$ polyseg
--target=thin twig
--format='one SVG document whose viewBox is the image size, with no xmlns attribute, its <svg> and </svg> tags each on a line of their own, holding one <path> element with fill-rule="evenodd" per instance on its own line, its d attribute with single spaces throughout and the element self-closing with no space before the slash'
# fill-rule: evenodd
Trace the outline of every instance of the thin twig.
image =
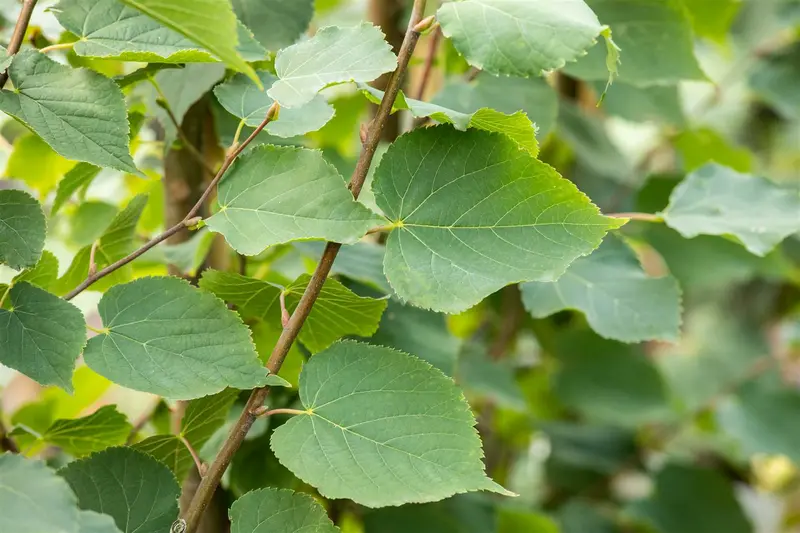
<svg viewBox="0 0 800 533">
<path fill-rule="evenodd" d="M 266 117 L 247 139 L 234 149 L 229 151 L 219 170 L 204 192 L 182 221 L 148 241 L 138 249 L 125 257 L 89 276 L 77 287 L 64 296 L 65 300 L 70 300 L 82 292 L 97 281 L 129 263 L 157 245 L 185 228 L 190 228 L 197 225 L 200 220 L 196 215 L 208 199 L 227 170 L 236 158 L 275 117 L 279 108 L 276 103 L 268 111 Z"/>
<path fill-rule="evenodd" d="M 67 50 L 73 48 L 76 43 L 72 42 L 70 43 L 59 43 L 47 46 L 39 49 L 39 52 L 44 54 L 48 53 L 52 51 L 61 50 Z"/>
<path fill-rule="evenodd" d="M 177 133 L 183 144 L 183 147 L 187 149 L 192 156 L 211 175 L 215 174 L 214 170 L 208 163 L 203 155 L 199 150 L 189 139 L 173 111 L 166 96 L 155 79 L 152 75 L 147 78 L 158 94 L 160 107 L 165 111 L 170 121 L 176 129 Z"/>
<path fill-rule="evenodd" d="M 7 53 L 10 57 L 14 55 L 19 51 L 29 24 L 31 16 L 37 0 L 24 0 L 21 10 L 7 48 Z M 0 74 L 0 88 L 4 87 L 8 79 L 8 68 Z"/>
<path fill-rule="evenodd" d="M 278 414 L 301 415 L 305 414 L 309 414 L 310 411 L 287 408 L 268 409 L 264 407 L 257 409 L 251 413 L 254 416 L 260 418 L 267 417 Z"/>
<path fill-rule="evenodd" d="M 398 66 L 392 75 L 380 104 L 370 125 L 367 138 L 350 181 L 349 187 L 355 199 L 359 196 L 386 124 L 420 35 L 414 28 L 422 19 L 427 0 L 414 0 L 411 17 L 398 57 Z M 187 526 L 186 533 L 194 533 L 224 473 L 256 419 L 252 412 L 263 405 L 269 391 L 269 386 L 253 390 L 245 408 L 230 432 L 221 449 L 210 466 L 184 516 Z M 267 367 L 271 373 L 277 373 L 312 309 L 342 244 L 328 242 L 312 277 L 287 325 L 283 330 L 268 360 Z"/>
<path fill-rule="evenodd" d="M 423 100 L 428 84 L 430 80 L 442 35 L 441 28 L 437 27 L 432 33 L 421 79 L 415 97 L 418 100 Z"/>
<path fill-rule="evenodd" d="M 90 251 L 89 262 L 89 266 L 87 275 L 90 276 L 96 274 L 97 270 L 96 257 L 96 253 L 101 241 L 97 240 L 93 242 Z"/>
<path fill-rule="evenodd" d="M 179 434 L 178 437 L 185 446 L 189 452 L 201 477 L 205 475 L 206 466 L 203 463 L 198 454 L 188 440 L 184 436 Z"/>
</svg>

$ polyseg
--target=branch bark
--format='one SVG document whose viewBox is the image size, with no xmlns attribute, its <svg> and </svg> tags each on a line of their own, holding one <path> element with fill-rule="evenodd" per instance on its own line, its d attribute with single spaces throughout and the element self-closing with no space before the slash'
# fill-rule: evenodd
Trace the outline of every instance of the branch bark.
<svg viewBox="0 0 800 533">
<path fill-rule="evenodd" d="M 394 53 L 398 55 L 404 39 L 404 33 L 402 29 L 402 19 L 406 3 L 404 0 L 369 0 L 368 9 L 368 17 L 384 34 L 387 41 L 392 47 Z M 400 114 L 394 114 L 389 117 L 381 134 L 383 141 L 393 142 L 401 132 L 400 123 Z M 384 92 L 391 81 L 391 74 L 384 74 L 371 84 L 376 88 Z M 378 109 L 373 107 L 373 117 L 377 116 Z"/>
<path fill-rule="evenodd" d="M 414 28 L 422 20 L 427 0 L 414 0 L 411 17 L 398 56 L 398 66 L 391 76 L 383 98 L 369 127 L 360 157 L 350 181 L 349 187 L 355 199 L 359 196 L 378 145 L 389 118 L 391 109 L 398 93 L 420 35 Z M 262 407 L 269 392 L 269 386 L 253 390 L 243 411 L 199 486 L 196 495 L 184 517 L 187 533 L 193 533 L 223 475 L 257 417 L 257 410 Z M 268 368 L 273 374 L 278 372 L 312 309 L 341 247 L 339 243 L 328 242 L 311 280 L 276 344 L 267 363 Z"/>
<path fill-rule="evenodd" d="M 19 51 L 28 27 L 33 10 L 37 0 L 25 0 L 22 7 L 9 43 L 7 50 L 9 56 L 14 55 Z M 0 88 L 4 87 L 8 79 L 8 68 L 0 74 Z"/>
</svg>

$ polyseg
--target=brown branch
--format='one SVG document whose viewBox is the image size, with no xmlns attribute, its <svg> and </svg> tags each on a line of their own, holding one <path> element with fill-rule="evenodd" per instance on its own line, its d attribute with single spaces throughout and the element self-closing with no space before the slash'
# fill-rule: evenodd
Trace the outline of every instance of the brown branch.
<svg viewBox="0 0 800 533">
<path fill-rule="evenodd" d="M 8 46 L 7 51 L 9 56 L 15 55 L 19 51 L 29 24 L 31 16 L 37 0 L 24 0 L 24 1 Z M 8 68 L 0 74 L 0 88 L 4 87 L 8 79 Z"/>
<path fill-rule="evenodd" d="M 274 118 L 278 111 L 279 107 L 276 103 L 269 109 L 265 118 L 262 122 L 251 134 L 247 139 L 229 152 L 219 170 L 204 192 L 182 221 L 173 226 L 150 240 L 138 249 L 125 257 L 89 276 L 77 287 L 64 296 L 67 301 L 72 299 L 97 281 L 131 262 L 149 250 L 185 228 L 193 226 L 201 221 L 195 216 L 208 199 L 227 170 L 238 156 Z"/>
<path fill-rule="evenodd" d="M 349 187 L 355 199 L 359 196 L 388 118 L 420 35 L 414 28 L 422 19 L 427 0 L 415 0 L 410 21 L 398 57 L 398 65 L 391 77 L 381 102 L 371 123 L 358 161 L 350 181 Z M 253 389 L 248 402 L 200 484 L 196 494 L 184 517 L 188 533 L 194 533 L 200 520 L 233 456 L 240 446 L 256 418 L 256 410 L 262 407 L 269 392 L 269 387 Z M 328 242 L 311 280 L 276 344 L 266 365 L 271 373 L 277 373 L 312 309 L 342 244 Z"/>
</svg>

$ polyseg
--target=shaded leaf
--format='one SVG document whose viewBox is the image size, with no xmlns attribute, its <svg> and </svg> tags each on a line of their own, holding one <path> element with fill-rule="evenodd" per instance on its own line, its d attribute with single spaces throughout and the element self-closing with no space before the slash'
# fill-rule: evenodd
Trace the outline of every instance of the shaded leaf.
<svg viewBox="0 0 800 533">
<path fill-rule="evenodd" d="M 465 0 L 460 2 L 445 3 L 436 14 L 445 36 L 450 38 L 457 49 L 471 65 L 494 75 L 518 76 L 522 77 L 539 76 L 542 72 L 559 68 L 585 54 L 587 49 L 594 44 L 602 29 L 597 17 L 583 0 Z"/>
<path fill-rule="evenodd" d="M 176 267 L 179 271 L 192 277 L 196 276 L 198 270 L 206 259 L 211 249 L 214 239 L 214 234 L 206 229 L 202 228 L 187 240 L 181 243 L 163 246 L 164 256 L 167 263 Z"/>
<path fill-rule="evenodd" d="M 188 403 L 186 410 L 181 422 L 181 435 L 198 451 L 225 422 L 232 407 L 239 393 L 237 389 L 226 389 L 214 395 L 199 398 Z"/>
<path fill-rule="evenodd" d="M 33 268 L 22 272 L 13 279 L 13 283 L 24 281 L 37 286 L 48 291 L 57 279 L 59 263 L 55 255 L 48 251 L 44 250 L 39 260 Z"/>
<path fill-rule="evenodd" d="M 710 162 L 715 162 L 721 165 L 730 167 L 740 172 L 749 172 L 753 165 L 753 154 L 745 148 L 733 145 L 717 132 L 709 128 L 700 128 L 698 129 L 684 131 L 675 137 L 674 144 L 682 156 L 684 169 L 690 172 Z"/>
<path fill-rule="evenodd" d="M 264 86 L 264 90 L 260 89 L 246 76 L 239 74 L 214 88 L 214 93 L 221 105 L 231 114 L 244 121 L 247 126 L 255 127 L 260 125 L 274 101 L 266 92 L 279 79 L 267 71 L 260 70 L 256 72 Z M 278 120 L 273 121 L 264 128 L 267 133 L 281 137 L 291 137 L 319 130 L 334 116 L 334 109 L 321 95 L 317 95 L 301 107 L 282 109 Z"/>
<path fill-rule="evenodd" d="M 293 0 L 289 2 L 282 0 L 231 0 L 235 13 L 244 24 L 253 31 L 256 39 L 268 50 L 277 50 L 293 44 L 307 29 L 314 13 L 314 0 Z"/>
<path fill-rule="evenodd" d="M 481 493 L 468 493 L 457 495 L 439 502 L 423 504 L 410 504 L 397 507 L 387 507 L 371 511 L 364 514 L 364 525 L 365 533 L 483 533 L 496 530 L 496 515 L 494 503 Z"/>
<path fill-rule="evenodd" d="M 178 513 L 177 499 L 180 494 L 180 488 L 175 478 L 168 468 L 149 455 L 131 448 L 118 447 L 109 449 L 71 463 L 59 470 L 59 474 L 67 481 L 78 498 L 78 505 L 82 509 L 110 515 L 123 533 L 163 533 L 169 530 Z"/>
<path fill-rule="evenodd" d="M 673 190 L 668 207 L 662 214 L 666 223 L 685 237 L 690 238 L 700 235 L 733 235 L 753 254 L 763 256 L 789 235 L 800 230 L 800 195 L 794 190 L 783 188 L 764 178 L 739 173 L 716 164 L 708 164 L 690 174 Z"/>
<path fill-rule="evenodd" d="M 331 271 L 332 274 L 339 274 L 378 290 L 384 294 L 390 293 L 391 289 L 383 272 L 384 246 L 365 241 L 361 241 L 352 245 L 345 245 L 341 247 Z M 324 252 L 325 242 L 299 241 L 292 244 L 303 254 L 317 262 Z M 361 198 L 366 191 L 362 190 Z"/>
<path fill-rule="evenodd" d="M 81 511 L 79 514 L 79 526 L 78 533 L 120 533 L 120 530 L 117 528 L 113 518 L 108 515 L 97 513 L 93 511 Z"/>
<path fill-rule="evenodd" d="M 349 498 L 369 508 L 413 502 L 435 501 L 460 492 L 483 490 L 509 494 L 484 475 L 481 459 L 482 453 L 474 419 L 468 405 L 451 380 L 419 359 L 393 350 L 351 342 L 341 342 L 310 359 L 303 369 L 300 381 L 300 397 L 306 412 L 293 418 L 275 430 L 270 443 L 278 459 L 301 479 L 315 486 L 326 498 Z"/>
<path fill-rule="evenodd" d="M 229 511 L 231 522 L 231 533 L 335 533 L 340 531 L 329 519 L 323 507 L 309 495 L 284 489 L 267 488 L 247 493 L 234 502 Z"/>
<path fill-rule="evenodd" d="M 497 533 L 518 533 L 523 531 L 533 533 L 561 533 L 558 525 L 550 518 L 545 515 L 522 510 L 510 509 L 500 509 L 498 515 Z"/>
<path fill-rule="evenodd" d="M 0 191 L 0 261 L 13 269 L 17 270 L 35 266 L 42 255 L 46 233 L 46 220 L 40 204 L 31 196 L 27 193 L 19 190 L 6 189 Z"/>
<path fill-rule="evenodd" d="M 752 89 L 783 116 L 789 119 L 800 120 L 800 96 L 795 89 L 800 81 L 800 44 L 796 43 L 786 48 L 778 51 L 760 59 L 750 74 L 749 83 Z"/>
<path fill-rule="evenodd" d="M 112 446 L 124 444 L 132 429 L 125 415 L 119 413 L 113 405 L 102 407 L 92 414 L 83 418 L 73 419 L 58 419 L 47 430 L 42 437 L 43 441 L 59 446 L 67 452 L 77 457 L 81 457 Z"/>
<path fill-rule="evenodd" d="M 396 58 L 380 29 L 368 23 L 349 28 L 333 27 L 321 28 L 312 38 L 279 51 L 275 61 L 275 67 L 279 80 L 268 90 L 269 96 L 285 107 L 298 107 L 312 100 L 319 90 L 329 85 L 348 81 L 369 82 L 383 74 L 394 70 L 396 66 Z"/>
<path fill-rule="evenodd" d="M 626 120 L 634 122 L 642 122 L 647 121 L 667 123 L 679 127 L 684 127 L 686 122 L 678 89 L 676 85 L 664 86 L 638 87 L 622 82 L 616 82 L 606 92 L 601 106 L 608 114 L 618 116 Z M 605 82 L 594 82 L 595 93 L 601 94 L 605 87 Z"/>
<path fill-rule="evenodd" d="M 183 481 L 194 464 L 191 453 L 181 439 L 173 435 L 155 435 L 142 440 L 132 447 L 153 457 L 168 467 L 180 484 Z"/>
<path fill-rule="evenodd" d="M 265 145 L 256 147 L 234 163 L 219 185 L 220 211 L 205 221 L 212 231 L 223 234 L 234 249 L 246 255 L 254 255 L 273 245 L 301 239 L 322 239 L 344 243 L 354 243 L 371 228 L 383 224 L 385 220 L 371 212 L 353 199 L 342 177 L 322 156 L 320 152 L 301 148 Z"/>
<path fill-rule="evenodd" d="M 373 187 L 378 205 L 396 226 L 388 238 L 384 266 L 387 277 L 400 298 L 419 306 L 452 313 L 463 311 L 498 289 L 513 282 L 556 279 L 576 257 L 590 253 L 600 242 L 606 231 L 620 226 L 624 222 L 601 216 L 598 209 L 571 183 L 561 178 L 555 170 L 533 158 L 504 136 L 476 130 L 459 132 L 448 127 L 432 127 L 406 134 L 390 147 L 377 170 Z"/>
<path fill-rule="evenodd" d="M 168 277 L 151 277 L 112 287 L 101 299 L 98 309 L 107 333 L 91 338 L 84 352 L 84 360 L 93 370 L 123 386 L 176 399 L 192 399 L 219 392 L 228 386 L 247 390 L 262 385 L 267 372 L 259 362 L 248 330 L 235 313 L 227 309 L 223 303 L 212 295 L 192 287 L 184 280 Z"/>
<path fill-rule="evenodd" d="M 476 342 L 467 345 L 459 356 L 456 377 L 456 381 L 467 391 L 488 398 L 498 406 L 521 412 L 526 412 L 526 402 L 519 385 L 515 382 L 514 370 L 507 360 L 491 360 L 484 347 Z"/>
<path fill-rule="evenodd" d="M 536 318 L 542 318 L 565 309 L 575 309 L 584 313 L 591 327 L 603 337 L 629 342 L 640 342 L 646 340 L 678 340 L 681 320 L 681 292 L 676 280 L 670 276 L 652 278 L 645 273 L 633 251 L 622 240 L 609 235 L 597 250 L 587 257 L 576 260 L 557 281 L 525 283 L 521 286 L 525 308 Z"/>
<path fill-rule="evenodd" d="M 26 282 L 14 284 L 8 292 L 9 309 L 0 309 L 0 363 L 24 374 L 43 385 L 53 384 L 72 392 L 72 375 L 76 361 L 86 340 L 86 331 L 83 315 L 77 307 L 50 293 Z"/>
<path fill-rule="evenodd" d="M 28 126 L 61 155 L 67 158 L 138 174 L 130 153 L 128 137 L 129 128 L 124 100 L 121 90 L 113 81 L 93 71 L 86 69 L 74 69 L 61 65 L 35 50 L 26 49 L 17 54 L 9 70 L 9 76 L 14 85 L 14 91 L 3 90 L 0 94 L 0 109 Z"/>
</svg>

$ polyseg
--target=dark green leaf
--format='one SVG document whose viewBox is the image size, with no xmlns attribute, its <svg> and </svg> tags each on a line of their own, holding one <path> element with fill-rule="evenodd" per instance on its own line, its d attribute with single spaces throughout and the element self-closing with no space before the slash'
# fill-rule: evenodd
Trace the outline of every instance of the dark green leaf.
<svg viewBox="0 0 800 533">
<path fill-rule="evenodd" d="M 762 58 L 751 73 L 749 81 L 752 89 L 777 110 L 780 114 L 788 119 L 800 120 L 800 96 L 796 88 L 800 82 L 800 43 L 796 43 L 788 47 Z"/>
<path fill-rule="evenodd" d="M 44 250 L 39 260 L 33 268 L 22 272 L 13 279 L 13 283 L 24 281 L 49 291 L 57 279 L 59 263 L 55 255 L 48 251 Z"/>
<path fill-rule="evenodd" d="M 277 50 L 293 44 L 307 29 L 314 13 L 314 0 L 293 0 L 289 2 L 282 0 L 231 0 L 234 10 L 239 19 L 249 28 L 253 31 L 256 39 L 268 50 Z"/>
<path fill-rule="evenodd" d="M 231 522 L 231 533 L 335 533 L 340 531 L 329 519 L 324 508 L 309 495 L 286 490 L 268 488 L 251 492 L 236 500 L 229 511 Z"/>
<path fill-rule="evenodd" d="M 216 394 L 193 400 L 187 405 L 186 410 L 181 422 L 181 435 L 198 451 L 226 421 L 229 412 L 238 395 L 239 391 L 235 389 L 227 389 Z"/>
<path fill-rule="evenodd" d="M 194 464 L 191 453 L 181 439 L 173 435 L 154 435 L 143 440 L 135 444 L 133 448 L 148 454 L 167 466 L 174 475 L 179 483 L 183 481 Z"/>
<path fill-rule="evenodd" d="M 67 452 L 77 457 L 81 457 L 112 446 L 124 444 L 132 429 L 125 416 L 117 411 L 114 406 L 104 406 L 91 415 L 76 419 L 64 419 L 56 420 L 47 430 L 42 437 L 43 441 L 59 446 Z"/>
<path fill-rule="evenodd" d="M 31 196 L 23 191 L 7 189 L 0 191 L 0 262 L 16 270 L 32 267 L 39 261 L 43 250 L 46 232 L 46 220 L 40 204 Z"/>
</svg>

